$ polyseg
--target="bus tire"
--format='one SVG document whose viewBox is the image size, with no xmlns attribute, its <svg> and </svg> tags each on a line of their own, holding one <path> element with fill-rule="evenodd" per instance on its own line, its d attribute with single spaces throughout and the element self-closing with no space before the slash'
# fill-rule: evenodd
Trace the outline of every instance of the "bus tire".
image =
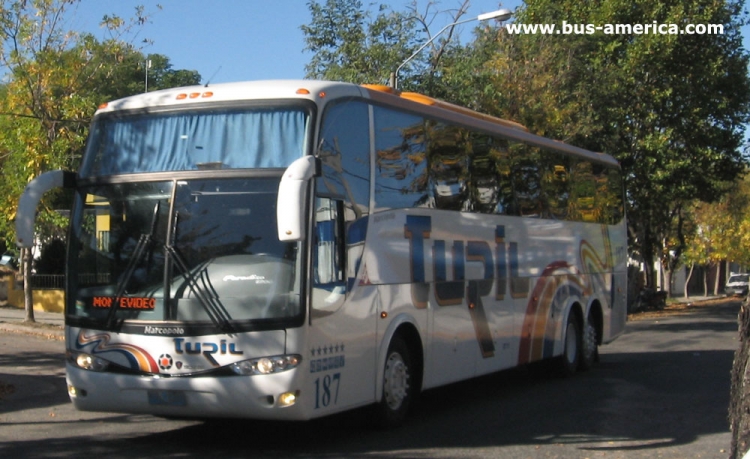
<svg viewBox="0 0 750 459">
<path fill-rule="evenodd" d="M 411 352 L 403 338 L 395 336 L 389 345 L 384 366 L 382 395 L 379 402 L 376 406 L 376 421 L 379 428 L 391 429 L 402 425 L 407 415 L 410 406 L 415 396 L 415 388 L 411 381 L 414 370 Z"/>
<path fill-rule="evenodd" d="M 598 354 L 597 333 L 593 321 L 593 317 L 590 315 L 584 327 L 584 332 L 582 338 L 581 355 L 579 369 L 584 370 L 590 370 L 598 360 Z"/>
<path fill-rule="evenodd" d="M 566 377 L 572 376 L 576 371 L 580 363 L 581 347 L 582 338 L 580 331 L 580 327 L 574 312 L 570 311 L 566 324 L 565 329 L 563 353 L 558 359 L 558 369 L 561 376 Z"/>
</svg>

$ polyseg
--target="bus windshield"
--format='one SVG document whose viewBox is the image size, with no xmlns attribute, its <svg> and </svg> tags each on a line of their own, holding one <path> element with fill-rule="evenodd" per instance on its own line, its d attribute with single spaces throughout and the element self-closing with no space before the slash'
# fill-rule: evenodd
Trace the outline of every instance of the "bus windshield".
<svg viewBox="0 0 750 459">
<path fill-rule="evenodd" d="M 305 107 L 288 105 L 174 111 L 159 113 L 102 114 L 96 118 L 92 127 L 83 163 L 79 172 L 81 177 L 107 176 L 122 174 L 207 169 L 242 168 L 284 168 L 303 155 L 309 116 Z"/>
<path fill-rule="evenodd" d="M 70 292 L 77 292 L 74 303 L 70 301 L 68 315 L 108 327 L 121 320 L 190 322 L 221 329 L 238 322 L 250 324 L 286 322 L 300 318 L 298 243 L 279 242 L 276 232 L 276 197 L 279 177 L 257 178 L 195 179 L 85 186 L 80 189 L 74 211 L 70 250 Z"/>
</svg>

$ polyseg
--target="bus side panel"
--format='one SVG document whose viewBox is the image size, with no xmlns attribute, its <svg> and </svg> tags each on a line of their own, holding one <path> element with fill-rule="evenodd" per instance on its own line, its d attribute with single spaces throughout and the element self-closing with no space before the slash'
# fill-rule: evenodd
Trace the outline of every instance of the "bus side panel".
<svg viewBox="0 0 750 459">
<path fill-rule="evenodd" d="M 347 295 L 313 288 L 313 303 L 307 348 L 300 351 L 307 361 L 303 369 L 308 373 L 304 387 L 304 402 L 312 417 L 318 417 L 374 402 L 375 367 L 372 363 L 377 359 L 375 334 L 377 315 L 376 287 L 371 286 L 357 286 Z"/>
<path fill-rule="evenodd" d="M 610 328 L 603 334 L 603 343 L 608 343 L 614 340 L 624 332 L 627 319 L 627 293 L 628 289 L 627 266 L 627 248 L 626 244 L 627 238 L 626 234 L 627 230 L 624 223 L 614 226 L 610 226 L 608 229 L 609 240 L 611 241 L 611 246 L 614 268 L 612 276 L 613 288 L 611 294 L 611 308 L 609 320 L 605 325 L 605 329 Z"/>
<path fill-rule="evenodd" d="M 511 367 L 561 355 L 563 348 L 563 324 L 575 304 L 584 314 L 595 304 L 602 309 L 604 343 L 621 329 L 623 300 L 620 290 L 623 245 L 613 245 L 612 240 L 624 241 L 620 234 L 603 225 L 533 218 L 487 217 L 469 213 L 447 212 L 427 209 L 389 211 L 373 215 L 368 240 L 369 251 L 364 256 L 368 282 L 390 286 L 390 296 L 399 300 L 383 301 L 384 312 L 407 303 L 414 310 L 426 310 L 429 314 L 429 335 L 426 339 L 424 387 L 432 387 Z"/>
</svg>

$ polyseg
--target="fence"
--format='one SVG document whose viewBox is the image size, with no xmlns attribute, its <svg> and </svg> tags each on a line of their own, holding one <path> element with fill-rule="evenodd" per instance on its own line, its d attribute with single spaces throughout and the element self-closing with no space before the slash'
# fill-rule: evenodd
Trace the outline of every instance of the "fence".
<svg viewBox="0 0 750 459">
<path fill-rule="evenodd" d="M 57 275 L 35 274 L 30 277 L 30 284 L 32 289 L 39 290 L 60 290 L 64 289 L 64 275 Z"/>
<path fill-rule="evenodd" d="M 39 275 L 37 276 L 32 276 L 32 297 L 35 310 L 50 312 L 63 312 L 65 299 L 64 292 L 62 287 L 64 276 L 60 275 Z M 24 308 L 24 292 L 22 282 L 18 281 L 14 275 L 5 276 L 5 280 L 2 290 L 5 290 L 7 304 L 13 307 L 20 308 Z M 46 287 L 39 287 L 33 286 L 36 281 L 40 285 L 46 285 Z M 55 287 L 55 285 L 60 285 L 60 287 Z M 34 277 L 39 277 L 35 280 Z"/>
</svg>

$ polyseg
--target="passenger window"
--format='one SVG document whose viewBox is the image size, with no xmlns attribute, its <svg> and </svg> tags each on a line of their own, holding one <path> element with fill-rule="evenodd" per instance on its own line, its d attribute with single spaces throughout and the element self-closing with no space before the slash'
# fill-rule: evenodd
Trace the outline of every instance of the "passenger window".
<svg viewBox="0 0 750 459">
<path fill-rule="evenodd" d="M 461 210 L 469 210 L 469 204 L 467 183 L 468 179 L 468 144 L 465 130 L 456 126 L 433 122 L 428 122 L 429 139 L 428 144 L 428 155 L 430 166 L 430 179 L 435 207 L 439 209 L 463 211 Z"/>
<path fill-rule="evenodd" d="M 433 207 L 428 191 L 428 177 L 425 124 L 421 117 L 375 106 L 374 111 L 376 162 L 376 179 L 375 198 L 377 207 L 383 208 Z"/>
<path fill-rule="evenodd" d="M 335 105 L 326 110 L 324 117 L 320 144 L 317 154 L 322 163 L 322 177 L 317 182 L 318 194 L 344 200 L 350 203 L 353 210 L 360 217 L 368 213 L 370 201 L 370 155 L 369 108 L 365 103 L 354 101 L 347 101 Z"/>
</svg>

